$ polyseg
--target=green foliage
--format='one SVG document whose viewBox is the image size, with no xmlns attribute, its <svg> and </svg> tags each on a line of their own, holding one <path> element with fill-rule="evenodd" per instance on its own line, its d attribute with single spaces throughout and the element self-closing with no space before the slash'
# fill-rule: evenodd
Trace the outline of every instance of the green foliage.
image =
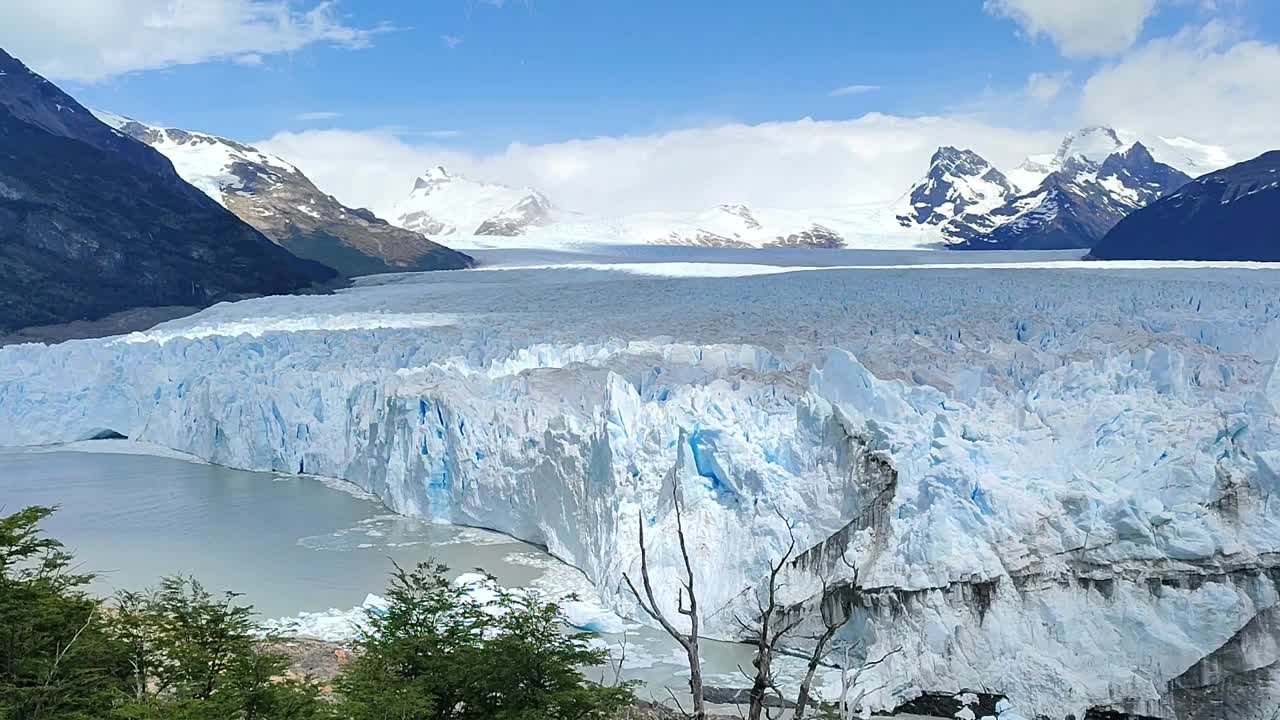
<svg viewBox="0 0 1280 720">
<path fill-rule="evenodd" d="M 341 714 L 354 720 L 589 720 L 608 717 L 632 701 L 630 687 L 604 687 L 587 681 L 580 668 L 604 664 L 605 653 L 590 648 L 588 635 L 563 633 L 558 606 L 492 586 L 494 600 L 481 603 L 464 588 L 447 580 L 445 565 L 424 563 L 409 571 L 397 567 L 388 593 L 389 607 L 384 611 L 369 611 L 367 629 L 357 647 L 356 658 L 338 679 L 337 688 L 345 700 Z"/>
<path fill-rule="evenodd" d="M 54 511 L 50 508 L 32 507 L 0 518 L 0 718 L 7 720 L 50 718 L 96 718 L 102 707 L 108 706 L 115 692 L 114 663 L 100 606 L 84 591 L 92 576 L 72 572 L 72 559 L 59 542 L 41 535 L 38 525 Z"/>
<path fill-rule="evenodd" d="M 73 572 L 72 558 L 58 541 L 42 536 L 38 525 L 53 512 L 49 508 L 31 508 L 0 518 L 0 720 L 438 720 L 604 720 L 633 702 L 631 686 L 607 687 L 586 681 L 582 668 L 604 665 L 605 652 L 592 649 L 587 634 L 565 632 L 557 605 L 491 585 L 492 600 L 478 601 L 468 588 L 449 582 L 445 566 L 425 562 L 409 572 L 397 567 L 388 592 L 389 608 L 369 613 L 367 628 L 336 684 L 337 702 L 326 701 L 314 682 L 287 678 L 288 658 L 272 649 L 279 638 L 262 633 L 251 606 L 240 604 L 235 594 L 213 595 L 192 578 L 165 578 L 156 589 L 120 593 L 106 605 L 86 592 L 93 576 Z"/>
<path fill-rule="evenodd" d="M 55 540 L 42 536 L 38 526 L 53 510 L 34 506 L 0 519 L 0 720 L 81 720 L 108 718 L 119 720 L 316 720 L 330 717 L 331 706 L 320 699 L 317 687 L 308 682 L 279 680 L 287 666 L 286 658 L 269 650 L 273 638 L 262 639 L 249 607 L 236 604 L 234 595 L 215 598 L 192 579 L 166 578 L 156 590 L 119 594 L 113 607 L 104 605 L 85 591 L 93 575 L 72 572 L 72 556 Z"/>
<path fill-rule="evenodd" d="M 112 628 L 118 654 L 124 659 L 129 698 L 117 706 L 113 717 L 134 719 L 167 718 L 196 720 L 229 718 L 295 720 L 325 717 L 328 709 L 313 683 L 282 680 L 288 665 L 287 658 L 270 650 L 274 637 L 263 638 L 251 606 L 237 604 L 234 592 L 216 598 L 192 578 L 165 578 L 157 588 L 139 593 L 123 592 L 117 596 Z"/>
</svg>

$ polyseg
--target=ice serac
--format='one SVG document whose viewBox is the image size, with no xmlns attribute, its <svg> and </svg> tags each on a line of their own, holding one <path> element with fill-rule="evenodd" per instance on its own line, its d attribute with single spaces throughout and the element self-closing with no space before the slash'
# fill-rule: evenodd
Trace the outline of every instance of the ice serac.
<svg viewBox="0 0 1280 720">
<path fill-rule="evenodd" d="M 919 693 L 982 688 L 1006 694 L 1026 717 L 1079 718 L 1089 708 L 1111 708 L 1161 718 L 1243 687 L 1237 702 L 1276 702 L 1280 540 L 1280 368 L 1280 278 L 1250 270 L 844 269 L 727 277 L 672 278 L 578 268 L 468 273 L 441 283 L 426 276 L 391 278 L 330 296 L 274 298 L 222 305 L 144 333 L 111 340 L 0 348 L 0 443 L 33 444 L 79 439 L 109 430 L 232 466 L 344 477 L 375 493 L 397 511 L 499 529 L 541 545 L 587 573 L 610 604 L 639 618 L 617 580 L 637 567 L 637 524 L 653 539 L 654 578 L 670 611 L 680 573 L 672 498 L 682 498 L 708 632 L 732 636 L 748 590 L 788 545 L 791 531 L 805 551 L 787 572 L 792 602 L 813 604 L 821 575 L 841 587 L 831 602 L 855 615 L 843 631 L 875 657 L 904 648 L 864 676 L 874 704 L 891 708 Z"/>
<path fill-rule="evenodd" d="M 299 256 L 320 262 L 351 276 L 397 271 L 417 271 L 467 268 L 472 264 L 469 257 L 433 242 L 421 234 L 391 225 L 368 210 L 347 207 L 315 186 L 298 168 L 278 157 L 236 141 L 204 133 L 151 126 L 119 115 L 98 111 L 94 115 L 121 133 L 148 145 L 168 157 L 183 178 L 268 237 Z"/>
</svg>

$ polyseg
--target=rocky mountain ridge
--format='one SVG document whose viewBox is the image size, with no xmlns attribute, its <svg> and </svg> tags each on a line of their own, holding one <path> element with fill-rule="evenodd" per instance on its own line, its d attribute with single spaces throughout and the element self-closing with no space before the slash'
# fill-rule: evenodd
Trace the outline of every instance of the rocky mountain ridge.
<svg viewBox="0 0 1280 720">
<path fill-rule="evenodd" d="M 1280 261 L 1280 231 L 1275 219 L 1280 203 L 1280 151 L 1270 151 L 1253 159 L 1204 176 L 1184 185 L 1176 191 L 1127 216 L 1111 229 L 1092 249 L 1092 257 L 1111 260 L 1147 259 L 1152 260 L 1183 260 Z"/>
<path fill-rule="evenodd" d="M 71 97 L 0 49 L 0 331 L 81 320 L 95 320 L 127 309 L 151 306 L 203 306 L 246 295 L 294 292 L 335 276 L 333 269 L 297 258 L 183 181 L 163 155 L 102 123 Z"/>
<path fill-rule="evenodd" d="M 298 256 L 322 262 L 349 276 L 389 272 L 469 268 L 471 258 L 434 242 L 423 235 L 391 225 L 366 209 L 348 207 L 315 186 L 297 167 L 276 156 L 232 140 L 205 133 L 149 125 L 122 116 L 99 112 L 98 117 L 121 133 L 148 145 L 169 158 L 180 176 L 259 231 Z"/>
<path fill-rule="evenodd" d="M 1091 127 L 1068 134 L 1053 155 L 1031 156 L 1006 177 L 973 151 L 945 147 L 936 152 L 926 177 L 911 189 L 908 208 L 897 217 L 905 227 L 934 226 L 951 247 L 959 249 L 1088 249 L 1128 214 L 1173 191 L 1191 178 L 1173 165 L 1158 161 L 1142 141 L 1125 142 L 1113 128 Z M 1179 164 L 1195 166 L 1190 160 Z"/>
</svg>

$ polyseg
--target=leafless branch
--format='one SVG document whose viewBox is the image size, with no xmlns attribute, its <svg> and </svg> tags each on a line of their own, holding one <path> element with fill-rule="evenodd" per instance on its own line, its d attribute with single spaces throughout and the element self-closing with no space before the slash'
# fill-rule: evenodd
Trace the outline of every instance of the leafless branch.
<svg viewBox="0 0 1280 720">
<path fill-rule="evenodd" d="M 699 648 L 699 621 L 693 571 L 683 528 L 682 505 L 677 487 L 672 489 L 677 523 L 677 535 L 686 575 L 677 598 L 677 612 L 689 618 L 690 630 L 687 635 L 678 631 L 666 617 L 657 601 L 650 577 L 643 516 L 637 518 L 641 565 L 641 576 L 644 593 L 643 598 L 629 575 L 624 573 L 623 578 L 642 610 L 658 623 L 686 652 L 690 669 L 690 686 L 693 710 L 692 715 L 686 715 L 694 720 L 705 720 L 706 715 Z M 687 607 L 684 599 L 686 591 L 689 597 Z"/>
</svg>

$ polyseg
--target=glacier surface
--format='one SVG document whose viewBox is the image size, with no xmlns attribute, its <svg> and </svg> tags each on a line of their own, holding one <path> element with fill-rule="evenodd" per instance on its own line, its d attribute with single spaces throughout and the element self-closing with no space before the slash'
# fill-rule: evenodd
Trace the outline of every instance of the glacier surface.
<svg viewBox="0 0 1280 720">
<path fill-rule="evenodd" d="M 330 296 L 271 297 L 223 305 L 122 338 L 0 348 L 0 445 L 36 445 L 84 440 L 111 431 L 232 467 L 342 477 L 375 494 L 396 512 L 491 528 L 537 544 L 586 573 L 610 608 L 640 618 L 618 580 L 638 568 L 637 522 L 647 525 L 656 582 L 672 611 L 679 568 L 672 497 L 681 494 L 707 632 L 730 638 L 754 585 L 789 544 L 788 524 L 804 552 L 788 571 L 796 605 L 814 604 L 820 576 L 841 586 L 834 601 L 853 616 L 841 639 L 863 643 L 869 656 L 904 648 L 864 677 L 874 705 L 889 708 L 923 691 L 991 690 L 1007 694 L 1023 714 L 1059 718 L 1104 706 L 1161 717 L 1192 717 L 1190 707 L 1230 685 L 1258 703 L 1280 684 L 1280 509 L 1272 497 L 1279 486 L 1280 274 L 1246 267 L 1115 265 L 820 267 L 808 268 L 565 266 L 383 276 Z"/>
</svg>

